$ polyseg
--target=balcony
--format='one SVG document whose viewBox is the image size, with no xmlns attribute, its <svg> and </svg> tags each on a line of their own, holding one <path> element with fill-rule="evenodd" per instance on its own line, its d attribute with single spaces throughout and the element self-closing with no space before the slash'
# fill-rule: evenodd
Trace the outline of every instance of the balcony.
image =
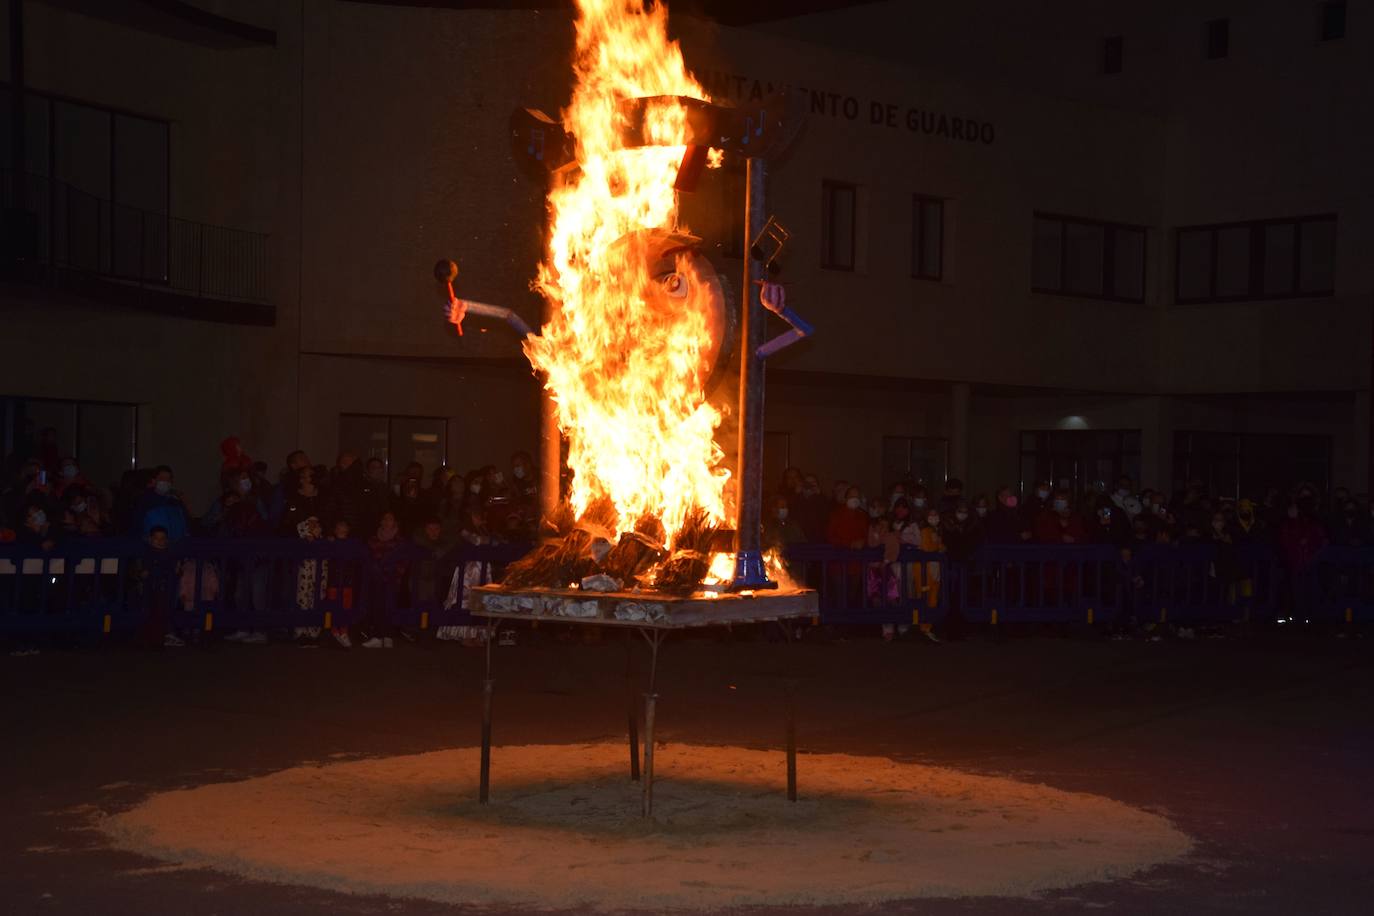
<svg viewBox="0 0 1374 916">
<path fill-rule="evenodd" d="M 189 319 L 263 326 L 275 325 L 276 309 L 269 302 L 267 235 L 206 224 L 114 203 L 47 177 L 0 169 L 0 282 L 39 288 L 71 298 Z"/>
</svg>

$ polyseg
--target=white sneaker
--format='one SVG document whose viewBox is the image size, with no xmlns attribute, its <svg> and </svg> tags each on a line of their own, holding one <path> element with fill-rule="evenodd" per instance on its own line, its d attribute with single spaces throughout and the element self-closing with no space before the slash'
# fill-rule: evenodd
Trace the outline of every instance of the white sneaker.
<svg viewBox="0 0 1374 916">
<path fill-rule="evenodd" d="M 175 635 L 170 633 L 165 635 L 163 643 L 163 647 L 174 648 L 185 647 L 185 642 Z"/>
<path fill-rule="evenodd" d="M 332 635 L 339 646 L 346 649 L 351 648 L 352 643 L 347 631 L 335 630 Z"/>
<path fill-rule="evenodd" d="M 250 635 L 248 631 L 242 630 L 238 630 L 229 634 L 224 637 L 225 641 L 230 642 L 243 642 L 247 640 Z"/>
<path fill-rule="evenodd" d="M 268 643 L 266 634 L 259 631 L 248 632 L 240 641 L 244 644 L 259 645 Z"/>
<path fill-rule="evenodd" d="M 384 648 L 385 645 L 382 639 L 378 637 L 372 637 L 361 643 L 362 648 L 369 649 L 377 649 Z"/>
</svg>

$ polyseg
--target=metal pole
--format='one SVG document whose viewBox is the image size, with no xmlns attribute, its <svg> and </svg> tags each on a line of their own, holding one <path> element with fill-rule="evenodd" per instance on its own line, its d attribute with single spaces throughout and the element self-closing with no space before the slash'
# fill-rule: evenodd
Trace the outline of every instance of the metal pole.
<svg viewBox="0 0 1374 916">
<path fill-rule="evenodd" d="M 638 721 L 638 717 L 632 687 L 632 635 L 627 629 L 624 634 L 625 638 L 626 670 L 627 730 L 629 742 L 630 777 L 632 781 L 640 781 Z"/>
<path fill-rule="evenodd" d="M 787 797 L 790 802 L 796 802 L 797 796 L 796 741 L 794 685 L 790 678 L 787 683 L 785 699 L 786 713 L 786 759 L 787 781 Z"/>
<path fill-rule="evenodd" d="M 762 556 L 762 457 L 764 430 L 764 362 L 757 352 L 764 340 L 765 316 L 759 297 L 759 282 L 765 279 L 765 264 L 746 249 L 741 306 L 741 359 L 739 401 L 738 476 L 740 483 L 735 541 L 736 564 L 731 591 L 776 587 L 767 577 Z M 750 248 L 766 223 L 766 166 L 763 158 L 747 159 L 745 222 L 746 243 Z"/>
<path fill-rule="evenodd" d="M 645 733 L 644 738 L 644 757 L 642 791 L 642 817 L 648 818 L 652 817 L 653 797 L 653 768 L 655 707 L 657 694 L 650 692 L 644 694 Z"/>
<path fill-rule="evenodd" d="M 540 459 L 541 478 L 539 492 L 539 504 L 541 520 L 553 519 L 561 498 L 561 435 L 558 427 L 554 401 L 550 392 L 545 388 L 540 389 Z"/>
<path fill-rule="evenodd" d="M 491 739 L 492 725 L 492 702 L 494 683 L 491 672 L 491 645 L 493 633 L 493 623 L 489 620 L 486 627 L 486 669 L 482 692 L 482 719 L 479 779 L 479 804 L 486 805 L 489 799 Z"/>
</svg>

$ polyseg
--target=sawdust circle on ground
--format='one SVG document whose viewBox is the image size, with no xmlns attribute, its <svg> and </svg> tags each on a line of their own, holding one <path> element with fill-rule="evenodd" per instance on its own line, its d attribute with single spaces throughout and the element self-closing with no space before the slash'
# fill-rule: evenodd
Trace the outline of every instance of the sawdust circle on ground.
<svg viewBox="0 0 1374 916">
<path fill-rule="evenodd" d="M 628 781 L 626 748 L 619 744 L 494 748 L 492 802 L 484 808 L 476 805 L 477 748 L 296 767 L 257 778 L 161 793 L 102 823 L 117 847 L 188 865 L 213 868 L 255 879 L 349 892 L 540 908 L 708 908 L 734 905 L 866 903 L 931 896 L 1021 895 L 1126 876 L 1186 854 L 1191 842 L 1164 818 L 1103 797 L 876 757 L 800 754 L 798 803 L 785 800 L 782 753 L 727 747 L 669 745 L 656 749 L 655 819 L 640 819 L 640 785 Z"/>
</svg>

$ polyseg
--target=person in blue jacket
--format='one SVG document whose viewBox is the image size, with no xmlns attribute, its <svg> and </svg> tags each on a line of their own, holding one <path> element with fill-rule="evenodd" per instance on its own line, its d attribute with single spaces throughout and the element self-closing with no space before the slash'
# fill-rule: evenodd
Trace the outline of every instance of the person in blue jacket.
<svg viewBox="0 0 1374 916">
<path fill-rule="evenodd" d="M 147 488 L 137 501 L 133 515 L 133 534 L 141 538 L 147 538 L 155 527 L 165 528 L 168 542 L 175 542 L 188 534 L 188 517 L 182 497 L 173 487 L 173 471 L 169 466 L 161 465 L 156 468 Z"/>
</svg>

